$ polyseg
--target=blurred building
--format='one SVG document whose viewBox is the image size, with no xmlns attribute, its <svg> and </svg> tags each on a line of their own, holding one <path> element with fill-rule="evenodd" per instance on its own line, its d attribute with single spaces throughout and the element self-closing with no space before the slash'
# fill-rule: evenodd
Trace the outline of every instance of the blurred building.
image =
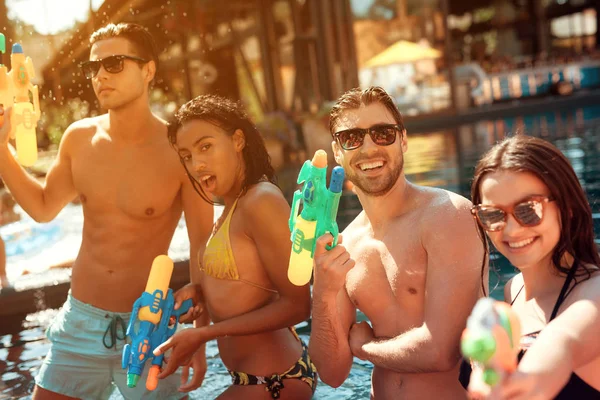
<svg viewBox="0 0 600 400">
<path fill-rule="evenodd" d="M 277 110 L 316 111 L 323 102 L 334 99 L 347 88 L 358 85 L 355 47 L 353 38 L 351 10 L 347 1 L 331 0 L 290 1 L 286 0 L 230 0 L 226 2 L 211 0 L 172 0 L 167 2 L 156 0 L 106 0 L 90 19 L 56 55 L 44 72 L 45 84 L 57 98 L 75 95 L 94 101 L 90 86 L 85 83 L 77 65 L 88 58 L 89 52 L 88 38 L 93 31 L 108 22 L 130 21 L 145 25 L 156 39 L 161 55 L 157 85 L 170 100 L 180 103 L 202 93 L 216 93 L 243 100 L 256 115 Z"/>
<path fill-rule="evenodd" d="M 599 2 L 595 0 L 366 0 L 172 0 L 106 0 L 57 52 L 43 71 L 44 89 L 55 99 L 79 97 L 94 104 L 95 99 L 90 86 L 81 75 L 77 65 L 88 58 L 89 51 L 88 38 L 94 30 L 108 22 L 131 21 L 145 25 L 155 37 L 161 51 L 161 60 L 155 94 L 157 102 L 179 104 L 201 93 L 216 93 L 242 100 L 257 120 L 276 111 L 297 115 L 325 113 L 328 104 L 349 88 L 376 84 L 388 89 L 406 116 L 441 113 L 501 99 L 505 96 L 492 93 L 495 86 L 507 92 L 509 98 L 527 93 L 521 86 L 536 87 L 537 93 L 567 76 L 577 77 L 575 72 L 547 70 L 549 82 L 531 81 L 529 77 L 488 79 L 490 74 L 595 59 L 599 44 L 598 35 Z"/>
</svg>

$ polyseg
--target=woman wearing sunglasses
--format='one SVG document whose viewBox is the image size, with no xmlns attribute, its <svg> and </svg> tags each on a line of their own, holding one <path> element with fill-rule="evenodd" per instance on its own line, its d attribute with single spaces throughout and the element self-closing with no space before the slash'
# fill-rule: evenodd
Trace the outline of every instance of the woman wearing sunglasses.
<svg viewBox="0 0 600 400">
<path fill-rule="evenodd" d="M 473 213 L 487 248 L 485 233 L 491 242 L 520 272 L 505 285 L 505 300 L 512 305 L 521 321 L 523 335 L 521 339 L 518 370 L 492 391 L 492 398 L 533 400 L 538 399 L 600 399 L 600 339 L 600 259 L 594 238 L 591 210 L 576 174 L 563 154 L 551 144 L 541 139 L 523 136 L 515 136 L 496 145 L 478 162 L 472 187 Z"/>
</svg>

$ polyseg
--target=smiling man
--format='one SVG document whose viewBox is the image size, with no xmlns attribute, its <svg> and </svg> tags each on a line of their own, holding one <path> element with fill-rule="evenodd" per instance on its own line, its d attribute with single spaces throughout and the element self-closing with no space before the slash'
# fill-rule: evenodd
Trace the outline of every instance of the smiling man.
<svg viewBox="0 0 600 400">
<path fill-rule="evenodd" d="M 195 369 L 194 379 L 180 388 L 179 379 L 164 380 L 154 392 L 146 392 L 143 383 L 134 389 L 126 387 L 126 372 L 121 367 L 121 350 L 124 344 L 125 328 L 134 302 L 144 290 L 153 259 L 160 254 L 167 254 L 172 237 L 183 210 L 190 240 L 190 262 L 195 266 L 197 250 L 206 243 L 213 221 L 212 206 L 198 196 L 167 140 L 167 123 L 151 113 L 148 98 L 150 85 L 156 73 L 157 52 L 151 36 L 143 27 L 133 24 L 111 24 L 92 33 L 90 59 L 82 65 L 83 73 L 91 82 L 99 103 L 109 113 L 73 123 L 63 135 L 56 160 L 49 170 L 44 184 L 40 184 L 20 167 L 8 148 L 9 123 L 0 128 L 0 174 L 16 200 L 27 213 L 38 222 L 49 222 L 76 196 L 80 197 L 84 218 L 81 248 L 72 268 L 71 289 L 66 302 L 47 330 L 51 346 L 36 379 L 33 399 L 107 398 L 116 384 L 126 399 L 154 398 L 163 399 L 180 399 L 188 391 L 200 386 L 206 369 L 206 358 L 200 351 L 192 364 Z"/>
<path fill-rule="evenodd" d="M 487 285 L 487 269 L 483 247 L 470 213 L 471 202 L 461 196 L 444 190 L 418 186 L 407 181 L 403 169 L 408 140 L 401 115 L 390 96 L 378 86 L 362 90 L 354 89 L 342 95 L 333 108 L 330 117 L 330 129 L 334 139 L 332 145 L 336 161 L 344 167 L 348 179 L 353 183 L 364 211 L 343 231 L 343 243 L 328 251 L 324 247 L 333 238 L 328 234 L 318 239 L 315 254 L 315 276 L 313 292 L 313 317 L 309 352 L 323 382 L 336 387 L 348 377 L 354 356 L 373 363 L 372 384 L 372 397 L 376 399 L 465 399 L 467 394 L 459 382 L 459 341 L 469 313 Z M 372 326 L 366 322 L 356 323 L 356 309 L 368 316 Z"/>
</svg>

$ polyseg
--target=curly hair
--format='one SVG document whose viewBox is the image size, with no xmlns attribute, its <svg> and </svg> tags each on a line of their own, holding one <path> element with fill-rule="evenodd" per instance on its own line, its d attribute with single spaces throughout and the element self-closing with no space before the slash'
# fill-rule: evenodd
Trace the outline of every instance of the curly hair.
<svg viewBox="0 0 600 400">
<path fill-rule="evenodd" d="M 169 124 L 168 135 L 169 141 L 175 149 L 179 129 L 187 122 L 194 120 L 207 121 L 222 129 L 226 133 L 231 136 L 238 128 L 244 133 L 245 143 L 242 153 L 245 166 L 245 174 L 242 188 L 243 192 L 255 184 L 265 179 L 276 185 L 275 171 L 271 164 L 271 159 L 268 153 L 262 136 L 239 102 L 235 102 L 229 99 L 215 95 L 201 95 L 183 105 L 175 114 Z M 199 183 L 193 177 L 185 165 L 184 160 L 179 158 L 186 169 L 187 174 L 196 190 L 205 201 L 214 204 L 204 191 Z"/>
</svg>

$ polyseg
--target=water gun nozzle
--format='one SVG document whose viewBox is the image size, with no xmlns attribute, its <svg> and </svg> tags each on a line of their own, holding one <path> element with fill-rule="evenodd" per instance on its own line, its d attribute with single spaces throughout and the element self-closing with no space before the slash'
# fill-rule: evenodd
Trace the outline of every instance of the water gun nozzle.
<svg viewBox="0 0 600 400">
<path fill-rule="evenodd" d="M 131 388 L 135 388 L 140 378 L 140 376 L 136 374 L 128 373 L 127 376 L 127 386 Z"/>
</svg>

